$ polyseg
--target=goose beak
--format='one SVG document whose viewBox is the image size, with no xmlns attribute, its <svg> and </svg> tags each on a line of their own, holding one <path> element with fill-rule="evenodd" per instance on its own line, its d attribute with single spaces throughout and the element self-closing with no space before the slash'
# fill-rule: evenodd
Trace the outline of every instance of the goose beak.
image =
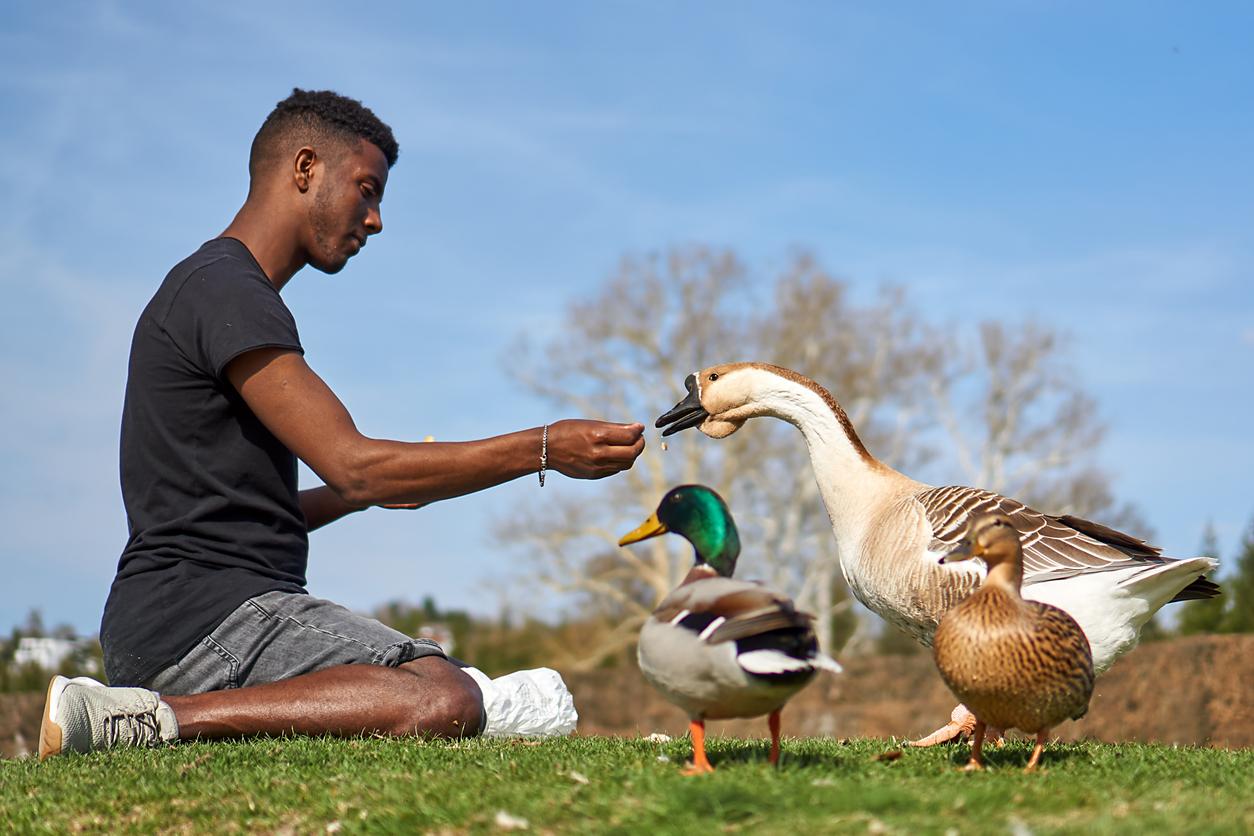
<svg viewBox="0 0 1254 836">
<path fill-rule="evenodd" d="M 623 546 L 667 533 L 669 529 L 659 520 L 655 512 L 643 523 L 635 529 L 622 537 L 618 542 L 618 546 Z"/>
<path fill-rule="evenodd" d="M 972 543 L 968 540 L 963 538 L 954 549 L 939 559 L 939 564 L 945 564 L 951 562 L 957 562 L 970 559 L 974 556 L 972 552 Z"/>
<path fill-rule="evenodd" d="M 664 429 L 661 435 L 664 437 L 694 426 L 701 424 L 709 415 L 701 404 L 699 391 L 695 374 L 690 374 L 685 380 L 685 386 L 688 393 L 686 397 L 656 420 L 655 427 Z"/>
</svg>

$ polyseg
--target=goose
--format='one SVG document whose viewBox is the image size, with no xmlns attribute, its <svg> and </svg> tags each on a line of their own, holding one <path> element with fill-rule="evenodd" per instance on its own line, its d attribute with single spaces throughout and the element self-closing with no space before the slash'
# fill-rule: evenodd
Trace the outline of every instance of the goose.
<svg viewBox="0 0 1254 836">
<path fill-rule="evenodd" d="M 646 521 L 620 539 L 620 547 L 671 532 L 686 538 L 694 549 L 694 565 L 679 586 L 659 603 L 641 630 L 638 645 L 638 663 L 646 681 L 689 715 L 694 760 L 683 774 L 695 775 L 714 771 L 704 750 L 705 720 L 769 715 L 768 723 L 771 739 L 769 762 L 775 766 L 779 759 L 780 712 L 784 704 L 813 679 L 820 668 L 840 672 L 840 665 L 819 651 L 810 615 L 796 610 L 790 599 L 759 584 L 732 579 L 740 548 L 739 534 L 725 501 L 712 489 L 702 485 L 682 485 L 669 490 Z"/>
<path fill-rule="evenodd" d="M 966 771 L 983 769 L 981 750 L 986 728 L 1006 729 L 1015 728 L 1037 735 L 1025 772 L 1035 771 L 1051 728 L 1068 719 L 1080 719 L 1087 712 L 1094 685 L 1094 667 L 1089 643 L 1079 624 L 1063 610 L 1049 604 L 1022 599 L 1023 557 L 1019 534 L 1010 518 L 1001 514 L 973 515 L 965 535 L 953 552 L 939 559 L 942 564 L 982 557 L 988 571 L 981 587 L 942 616 L 933 638 L 934 659 L 940 674 L 952 692 L 977 717 L 972 736 L 971 756 Z"/>
<path fill-rule="evenodd" d="M 664 437 L 694 426 L 711 438 L 726 438 L 752 417 L 773 416 L 797 426 L 807 444 L 814 475 L 833 529 L 841 571 L 853 595 L 866 607 L 928 646 L 942 614 L 979 587 L 986 570 L 975 562 L 939 564 L 939 558 L 950 551 L 964 533 L 972 514 L 998 512 L 1009 518 L 1023 541 L 1023 597 L 1060 607 L 1079 623 L 1090 642 L 1095 671 L 1100 674 L 1137 643 L 1141 627 L 1167 602 L 1215 597 L 1220 587 L 1205 578 L 1219 563 L 1208 556 L 1180 559 L 1163 556 L 1160 549 L 1111 528 L 1070 515 L 1052 516 L 989 490 L 960 486 L 931 486 L 914 480 L 881 462 L 867 450 L 841 406 L 825 388 L 794 371 L 764 363 L 734 363 L 710 366 L 685 378 L 686 397 L 655 421 Z M 913 745 L 932 745 L 972 733 L 976 719 L 960 704 L 946 724 Z"/>
</svg>

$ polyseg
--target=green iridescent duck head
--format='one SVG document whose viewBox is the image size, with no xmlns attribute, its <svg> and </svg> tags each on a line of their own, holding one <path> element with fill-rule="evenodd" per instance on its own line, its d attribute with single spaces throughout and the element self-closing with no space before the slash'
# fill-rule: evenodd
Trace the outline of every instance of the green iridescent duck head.
<svg viewBox="0 0 1254 836">
<path fill-rule="evenodd" d="M 723 577 L 733 576 L 740 549 L 738 531 L 725 501 L 712 489 L 703 485 L 689 484 L 673 488 L 663 497 L 656 510 L 644 523 L 620 539 L 619 545 L 623 546 L 670 532 L 680 535 L 691 543 L 695 551 L 695 563 L 707 564 Z"/>
</svg>

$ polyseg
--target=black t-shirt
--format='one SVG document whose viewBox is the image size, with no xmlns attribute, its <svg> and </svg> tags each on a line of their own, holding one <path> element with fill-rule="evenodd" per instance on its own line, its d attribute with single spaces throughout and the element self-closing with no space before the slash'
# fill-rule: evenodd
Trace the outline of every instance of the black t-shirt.
<svg viewBox="0 0 1254 836">
<path fill-rule="evenodd" d="M 247 599 L 271 590 L 304 591 L 308 546 L 306 522 L 299 507 L 296 457 L 257 419 L 224 375 L 227 363 L 241 353 L 264 346 L 302 350 L 293 316 L 248 249 L 234 238 L 213 239 L 172 269 L 140 317 L 133 337 L 121 430 L 121 485 L 130 533 L 103 614 L 101 633 L 108 679 L 115 685 L 140 685 L 181 657 Z"/>
</svg>

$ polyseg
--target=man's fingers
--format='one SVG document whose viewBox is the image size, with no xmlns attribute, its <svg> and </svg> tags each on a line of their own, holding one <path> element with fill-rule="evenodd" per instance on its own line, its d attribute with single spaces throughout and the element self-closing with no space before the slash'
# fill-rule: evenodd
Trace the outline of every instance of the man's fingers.
<svg viewBox="0 0 1254 836">
<path fill-rule="evenodd" d="M 615 473 L 628 469 L 632 466 L 645 447 L 645 439 L 641 436 L 632 444 L 605 448 L 603 456 L 603 468 L 612 468 L 610 472 Z"/>
<path fill-rule="evenodd" d="M 600 479 L 629 469 L 645 447 L 644 425 L 638 422 L 620 423 L 580 419 L 571 419 L 551 425 L 549 437 L 549 466 L 574 478 Z"/>
<path fill-rule="evenodd" d="M 619 446 L 632 445 L 643 437 L 644 425 L 639 423 L 622 424 L 606 423 L 603 426 L 603 441 L 608 444 Z"/>
<path fill-rule="evenodd" d="M 602 440 L 601 453 L 609 456 L 625 458 L 633 458 L 644 449 L 645 441 L 642 433 L 630 438 L 626 438 L 616 441 Z"/>
</svg>

